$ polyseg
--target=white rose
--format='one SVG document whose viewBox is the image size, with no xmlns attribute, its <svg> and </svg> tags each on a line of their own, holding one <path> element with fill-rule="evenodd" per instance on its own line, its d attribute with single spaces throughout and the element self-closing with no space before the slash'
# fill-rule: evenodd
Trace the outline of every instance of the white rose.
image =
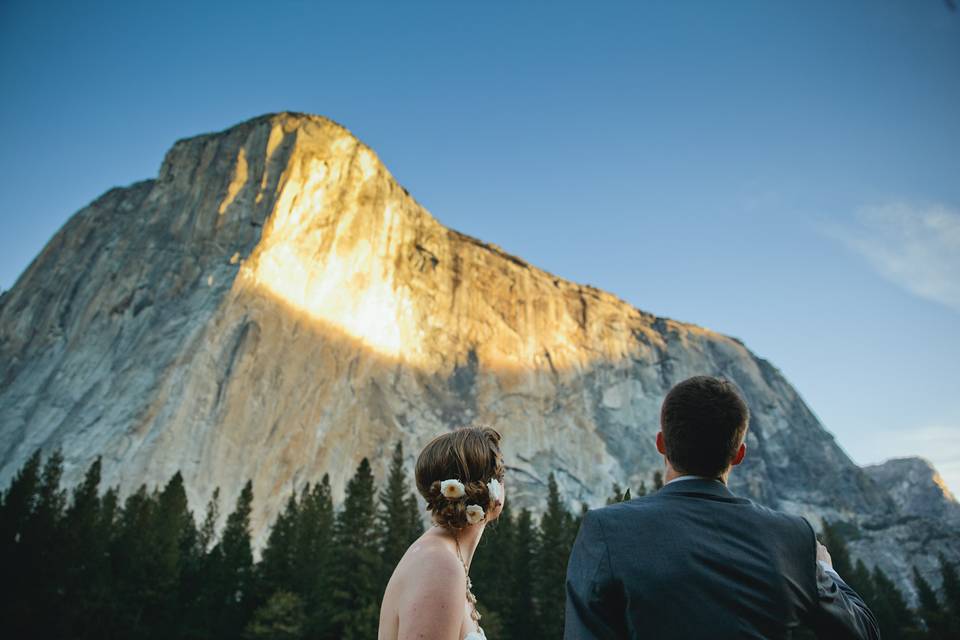
<svg viewBox="0 0 960 640">
<path fill-rule="evenodd" d="M 501 483 L 495 478 L 492 478 L 487 484 L 487 488 L 491 499 L 496 502 L 502 502 L 503 496 L 503 488 Z"/>
<path fill-rule="evenodd" d="M 458 479 L 448 479 L 441 482 L 441 491 L 442 495 L 449 499 L 454 499 L 459 498 L 465 495 L 465 487 Z"/>
<path fill-rule="evenodd" d="M 483 520 L 485 515 L 482 507 L 478 505 L 470 505 L 466 507 L 466 516 L 468 524 L 476 524 Z"/>
</svg>

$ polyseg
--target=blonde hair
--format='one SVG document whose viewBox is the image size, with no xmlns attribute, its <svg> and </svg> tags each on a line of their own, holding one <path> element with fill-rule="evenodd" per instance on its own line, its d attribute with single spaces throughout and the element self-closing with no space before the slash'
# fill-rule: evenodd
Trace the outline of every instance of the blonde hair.
<svg viewBox="0 0 960 640">
<path fill-rule="evenodd" d="M 467 525 L 466 506 L 477 504 L 487 511 L 491 499 L 486 484 L 492 479 L 503 480 L 504 470 L 500 448 L 501 435 L 495 430 L 485 426 L 468 426 L 436 437 L 423 448 L 416 462 L 415 475 L 418 490 L 425 500 L 435 524 L 459 530 Z M 465 487 L 465 497 L 449 500 L 441 492 L 441 482 L 448 479 L 458 479 Z"/>
</svg>

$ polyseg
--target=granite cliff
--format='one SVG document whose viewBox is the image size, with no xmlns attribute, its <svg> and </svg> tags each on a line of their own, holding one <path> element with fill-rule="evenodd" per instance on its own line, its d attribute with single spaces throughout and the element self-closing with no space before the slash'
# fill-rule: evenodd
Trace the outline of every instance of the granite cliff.
<svg viewBox="0 0 960 640">
<path fill-rule="evenodd" d="M 472 421 L 492 424 L 504 434 L 512 501 L 537 506 L 552 470 L 570 504 L 601 504 L 614 480 L 635 487 L 661 465 L 653 444 L 661 398 L 675 381 L 700 373 L 722 374 L 738 382 L 753 411 L 746 462 L 732 475 L 732 488 L 768 505 L 808 516 L 858 524 L 862 533 L 853 550 L 869 564 L 878 563 L 907 588 L 911 567 L 918 563 L 936 585 L 936 553 L 960 562 L 960 533 L 936 513 L 957 512 L 956 500 L 922 472 L 889 465 L 864 471 L 853 464 L 778 370 L 737 340 L 702 327 L 645 313 L 605 292 L 560 279 L 486 243 L 443 227 L 394 180 L 373 151 L 338 124 L 318 116 L 285 112 L 257 117 L 222 132 L 178 140 L 167 154 L 157 178 L 110 190 L 72 216 L 0 301 L 0 487 L 35 449 L 63 448 L 66 483 L 76 483 L 96 454 L 104 457 L 104 482 L 128 492 L 145 482 L 150 488 L 182 470 L 194 510 L 201 508 L 217 485 L 230 505 L 248 477 L 255 486 L 254 532 L 258 544 L 287 494 L 328 471 L 338 497 L 361 457 L 369 456 L 382 478 L 392 445 L 401 439 L 410 458 L 433 434 Z"/>
</svg>

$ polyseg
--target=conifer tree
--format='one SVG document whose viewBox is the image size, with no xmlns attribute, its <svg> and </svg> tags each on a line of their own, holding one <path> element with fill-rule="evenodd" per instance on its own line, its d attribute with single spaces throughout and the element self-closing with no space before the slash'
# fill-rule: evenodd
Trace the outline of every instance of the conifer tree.
<svg viewBox="0 0 960 640">
<path fill-rule="evenodd" d="M 879 567 L 875 565 L 872 575 L 875 592 L 874 604 L 871 608 L 875 615 L 882 635 L 886 640 L 898 640 L 910 637 L 916 629 L 913 612 L 907 606 L 902 595 L 893 582 Z"/>
<path fill-rule="evenodd" d="M 943 608 L 930 584 L 924 579 L 916 567 L 913 567 L 913 580 L 918 596 L 918 606 L 917 613 L 926 625 L 927 633 L 925 637 L 931 640 L 947 640 L 947 621 L 945 617 Z"/>
<path fill-rule="evenodd" d="M 219 487 L 215 487 L 206 505 L 204 519 L 199 529 L 192 549 L 184 560 L 180 587 L 181 599 L 183 603 L 183 638 L 213 638 L 213 631 L 216 621 L 211 619 L 211 612 L 216 610 L 219 597 L 219 586 L 214 579 L 219 571 L 219 548 L 214 548 L 217 537 L 216 525 L 219 518 Z"/>
<path fill-rule="evenodd" d="M 15 598 L 25 598 L 26 607 L 20 610 L 26 617 L 19 620 L 28 625 L 30 636 L 58 636 L 62 618 L 58 613 L 63 610 L 62 596 L 65 563 L 64 552 L 64 529 L 63 522 L 67 500 L 67 491 L 61 488 L 63 457 L 59 449 L 49 455 L 43 466 L 34 507 L 24 523 L 18 550 L 25 570 Z M 16 628 L 19 616 L 15 617 L 12 625 Z"/>
<path fill-rule="evenodd" d="M 71 504 L 67 509 L 64 521 L 64 608 L 60 617 L 65 625 L 61 632 L 80 637 L 96 637 L 99 625 L 109 615 L 108 608 L 110 597 L 109 535 L 104 535 L 101 519 L 101 500 L 99 494 L 99 487 L 101 475 L 101 459 L 99 455 L 88 469 L 82 483 L 74 489 Z"/>
<path fill-rule="evenodd" d="M 304 602 L 307 613 L 306 629 L 308 638 L 328 637 L 332 627 L 330 618 L 333 613 L 331 577 L 332 573 L 334 513 L 329 475 L 325 474 L 320 482 L 312 486 L 308 483 L 301 491 L 299 515 L 295 528 L 294 543 L 293 591 L 299 595 Z"/>
<path fill-rule="evenodd" d="M 942 588 L 944 599 L 944 608 L 947 618 L 948 636 L 953 637 L 960 637 L 960 580 L 956 566 L 948 562 L 944 555 L 940 553 L 939 558 L 941 570 Z"/>
<path fill-rule="evenodd" d="M 607 498 L 606 503 L 608 505 L 614 504 L 623 501 L 623 491 L 618 482 L 612 482 L 612 492 L 611 496 Z"/>
<path fill-rule="evenodd" d="M 27 520 L 34 510 L 39 488 L 41 461 L 41 454 L 38 448 L 14 476 L 8 488 L 4 491 L 0 500 L 0 560 L 4 566 L 12 569 L 17 555 L 16 550 Z"/>
<path fill-rule="evenodd" d="M 529 509 L 523 509 L 517 518 L 514 529 L 514 536 L 509 564 L 511 572 L 511 578 L 507 585 L 513 596 L 504 614 L 504 628 L 509 630 L 513 638 L 521 639 L 546 637 L 541 633 L 538 623 L 540 619 L 534 589 L 535 551 L 538 547 L 537 532 L 533 524 Z"/>
<path fill-rule="evenodd" d="M 216 524 L 219 519 L 219 487 L 215 487 L 206 507 L 204 520 L 199 531 L 198 544 L 200 550 L 202 554 L 207 554 L 217 539 Z"/>
<path fill-rule="evenodd" d="M 847 576 L 851 576 L 854 568 L 851 561 L 845 538 L 841 533 L 836 525 L 830 523 L 824 519 L 823 523 L 822 542 L 830 554 L 831 558 L 831 563 L 835 571 L 846 580 Z"/>
<path fill-rule="evenodd" d="M 654 473 L 653 482 L 653 491 L 655 492 L 660 490 L 664 485 L 663 476 L 662 472 L 658 470 Z"/>
<path fill-rule="evenodd" d="M 408 496 L 405 508 L 408 520 L 407 528 L 413 540 L 416 540 L 424 531 L 424 521 L 420 510 L 419 503 L 415 494 L 411 492 Z"/>
<path fill-rule="evenodd" d="M 534 581 L 537 596 L 540 601 L 540 631 L 546 638 L 560 638 L 563 634 L 566 565 L 572 545 L 570 520 L 571 516 L 562 503 L 554 474 L 551 473 L 548 480 L 548 494 L 546 508 L 540 522 L 538 540 L 536 551 Z"/>
<path fill-rule="evenodd" d="M 300 509 L 295 491 L 288 499 L 284 508 L 277 516 L 271 527 L 268 538 L 257 567 L 257 571 L 262 592 L 260 599 L 265 600 L 278 591 L 291 591 L 295 586 L 294 572 L 298 559 L 295 554 L 297 529 L 300 516 Z"/>
<path fill-rule="evenodd" d="M 492 638 L 496 627 L 503 627 L 506 614 L 513 600 L 512 583 L 513 570 L 512 566 L 514 533 L 514 520 L 510 513 L 510 501 L 506 501 L 497 520 L 487 524 L 470 566 L 470 574 L 474 592 L 478 599 L 478 610 L 482 616 L 481 624 L 485 632 Z M 509 639 L 509 631 L 503 628 L 501 638 Z"/>
<path fill-rule="evenodd" d="M 377 517 L 382 563 L 378 586 L 381 595 L 394 569 L 410 544 L 423 533 L 417 514 L 416 500 L 410 491 L 410 485 L 404 467 L 402 443 L 398 441 L 395 447 L 386 483 L 379 496 L 379 509 Z"/>
<path fill-rule="evenodd" d="M 192 514 L 189 510 L 182 474 L 177 470 L 157 497 L 155 524 L 152 534 L 153 580 L 158 596 L 156 609 L 147 615 L 152 635 L 159 637 L 179 636 L 184 624 L 182 609 L 184 604 L 180 590 L 183 579 L 182 573 L 191 562 L 199 535 Z"/>
<path fill-rule="evenodd" d="M 637 492 L 637 497 L 639 497 L 646 496 L 648 492 L 644 481 L 641 481 L 640 486 Z"/>
<path fill-rule="evenodd" d="M 219 589 L 218 634 L 222 637 L 237 637 L 246 625 L 255 587 L 253 580 L 253 561 L 250 537 L 250 518 L 253 498 L 252 481 L 248 480 L 241 491 L 234 510 L 227 518 L 218 548 L 217 560 L 219 565 L 216 577 Z"/>
<path fill-rule="evenodd" d="M 246 640 L 297 640 L 303 637 L 306 617 L 302 600 L 297 594 L 283 590 L 273 593 L 269 598 L 254 614 L 252 619 L 245 629 L 242 637 Z"/>
<path fill-rule="evenodd" d="M 862 560 L 858 559 L 850 575 L 849 579 L 841 574 L 840 575 L 849 586 L 855 590 L 868 605 L 872 607 L 877 600 L 877 595 L 871 572 L 865 565 Z"/>
<path fill-rule="evenodd" d="M 28 523 L 36 507 L 41 471 L 41 456 L 39 448 L 17 472 L 3 496 L 0 512 L 0 561 L 8 584 L 22 585 L 29 580 L 30 559 L 24 550 L 30 548 L 30 541 L 24 539 Z M 10 589 L 0 601 L 0 614 L 6 626 L 14 636 L 26 637 L 30 632 L 30 610 L 32 606 L 31 596 L 19 587 Z"/>
<path fill-rule="evenodd" d="M 112 622 L 115 636 L 127 638 L 148 638 L 150 630 L 146 623 L 144 613 L 156 609 L 156 602 L 162 597 L 154 587 L 152 537 L 156 519 L 156 504 L 153 496 L 147 492 L 146 484 L 142 484 L 137 491 L 127 497 L 120 512 L 110 552 L 116 609 L 116 617 Z"/>
<path fill-rule="evenodd" d="M 334 531 L 334 546 L 335 550 L 331 597 L 333 608 L 331 619 L 336 637 L 346 640 L 357 640 L 375 637 L 377 633 L 380 599 L 382 595 L 378 590 L 380 573 L 379 534 L 377 530 L 374 481 L 368 459 L 363 458 L 353 478 L 348 482 L 343 507 L 337 515 Z"/>
<path fill-rule="evenodd" d="M 589 510 L 588 505 L 584 502 L 583 502 L 579 511 L 576 515 L 571 516 L 570 523 L 569 540 L 572 548 L 580 529 L 584 517 Z"/>
</svg>

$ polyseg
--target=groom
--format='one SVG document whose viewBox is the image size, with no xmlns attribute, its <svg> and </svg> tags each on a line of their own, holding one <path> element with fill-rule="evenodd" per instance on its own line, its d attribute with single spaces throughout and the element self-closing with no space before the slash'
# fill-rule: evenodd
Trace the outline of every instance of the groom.
<svg viewBox="0 0 960 640">
<path fill-rule="evenodd" d="M 663 639 L 789 638 L 804 625 L 822 638 L 880 638 L 876 620 L 861 598 L 833 571 L 829 554 L 817 541 L 812 527 L 804 518 L 774 511 L 732 494 L 725 484 L 730 470 L 744 459 L 749 410 L 733 384 L 727 380 L 699 375 L 679 383 L 668 392 L 661 409 L 661 427 L 655 446 L 666 460 L 666 485 L 655 494 L 590 511 L 585 515 L 567 566 L 565 640 L 604 638 L 650 638 Z"/>
</svg>

